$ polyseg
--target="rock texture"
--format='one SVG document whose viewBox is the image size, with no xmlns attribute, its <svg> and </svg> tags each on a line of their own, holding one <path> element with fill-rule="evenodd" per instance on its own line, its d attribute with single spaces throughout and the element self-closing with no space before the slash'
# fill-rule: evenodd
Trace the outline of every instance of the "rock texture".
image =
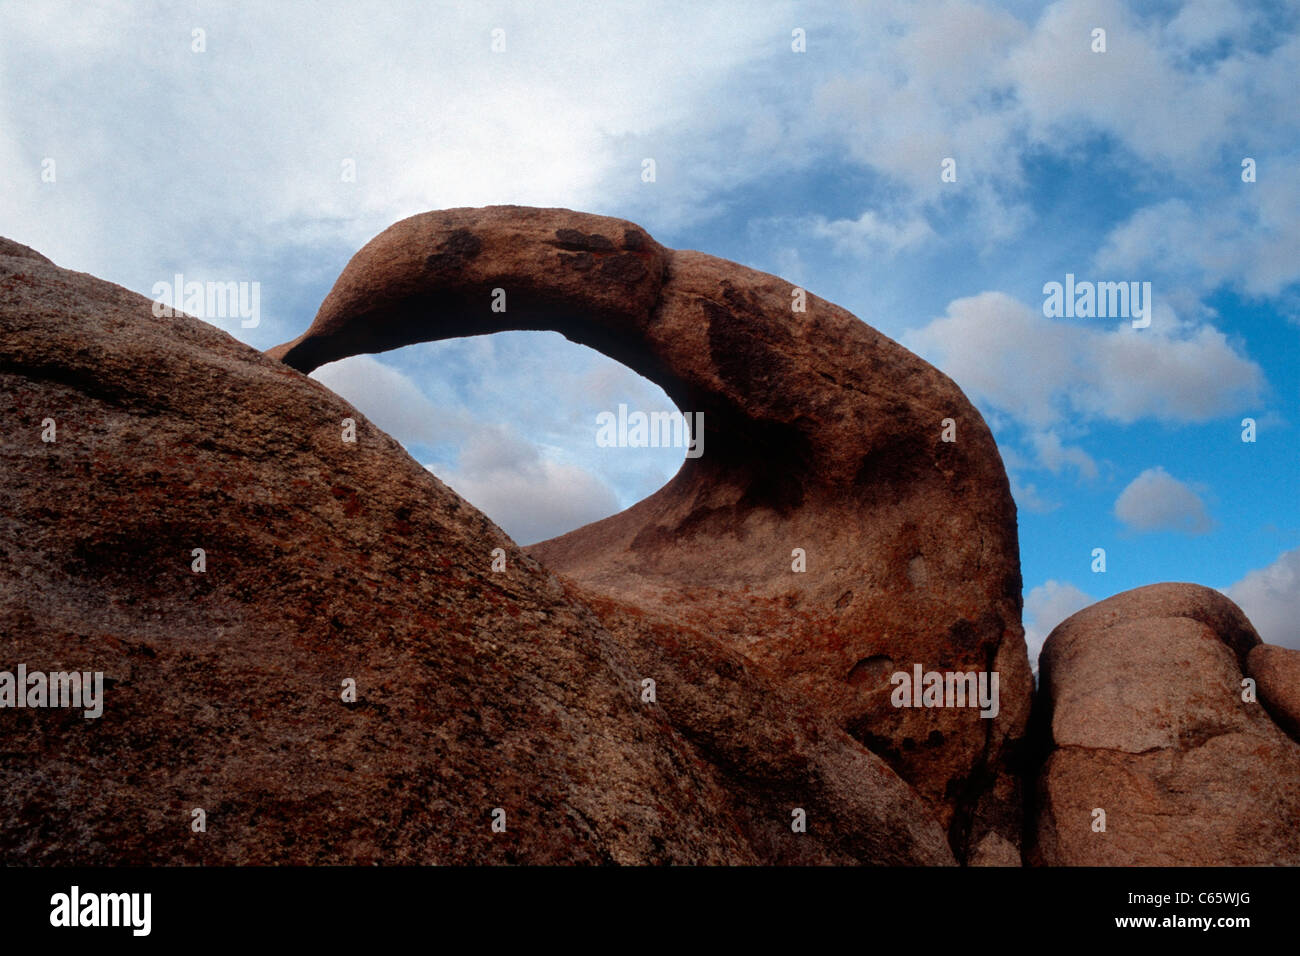
<svg viewBox="0 0 1300 956">
<path fill-rule="evenodd" d="M 1258 635 L 1237 606 L 1217 591 L 1191 584 L 1150 585 L 1120 594 L 1076 613 L 1051 632 L 1040 658 L 1040 686 L 1052 749 L 1039 776 L 1030 861 L 1048 865 L 1300 865 L 1300 747 L 1281 732 L 1260 703 L 1243 701 L 1242 673 L 1248 659 L 1263 663 Z M 1097 809 L 1105 812 L 1105 831 L 1094 830 Z"/>
<path fill-rule="evenodd" d="M 1246 673 L 1257 682 L 1259 697 L 1278 725 L 1294 738 L 1300 741 L 1300 651 L 1273 645 L 1259 644 L 1250 650 L 1246 663 Z"/>
<path fill-rule="evenodd" d="M 67 709 L 0 709 L 0 862 L 5 864 L 202 863 L 953 863 L 945 832 L 924 803 L 881 759 L 839 727 L 871 712 L 866 701 L 828 718 L 799 693 L 816 675 L 772 677 L 765 665 L 798 657 L 793 650 L 747 657 L 711 629 L 658 623 L 634 605 L 599 599 L 553 575 L 347 404 L 314 381 L 189 317 L 155 318 L 148 300 L 0 239 L 0 669 L 103 671 L 107 684 L 102 718 Z M 869 469 L 856 487 L 845 460 L 839 485 L 809 482 L 798 498 L 856 494 L 893 523 L 863 532 L 924 563 L 936 585 L 954 564 L 971 572 L 969 627 L 944 643 L 961 610 L 914 583 L 905 604 L 930 624 L 906 623 L 921 648 L 957 661 L 994 660 L 1016 642 L 1013 520 L 997 489 L 967 488 L 990 501 L 934 520 L 897 513 Z M 520 247 L 508 268 L 536 283 L 511 283 L 512 306 L 542 308 L 551 289 L 534 271 L 549 262 L 586 294 L 593 337 L 653 302 L 672 257 L 629 227 L 607 251 L 580 216 L 581 235 L 555 228 L 562 214 L 534 214 L 554 243 Z M 900 613 L 880 596 L 900 583 L 884 564 L 849 595 L 822 643 L 809 649 L 809 671 L 850 659 L 866 647 L 905 646 Z M 902 378 L 892 385 L 899 421 L 887 424 L 937 508 L 978 476 L 929 474 L 930 456 L 957 469 L 969 451 L 906 445 L 913 417 L 937 414 L 956 394 L 912 359 L 925 404 L 913 406 Z M 499 281 L 471 266 L 508 237 L 451 226 L 423 249 L 419 267 L 431 275 Z M 396 344 L 401 335 L 378 321 L 290 351 L 301 368 L 349 349 Z M 866 409 L 800 408 L 792 395 L 752 428 L 794 436 L 804 415 L 846 420 L 827 440 L 845 441 Z M 797 606 L 862 566 L 862 554 L 822 552 L 810 519 L 800 527 L 823 583 L 789 586 Z M 1014 716 L 985 745 L 954 725 L 951 764 L 988 774 Z M 615 581 L 665 560 L 671 545 L 649 525 L 649 541 L 612 566 Z M 992 540 L 958 558 L 941 551 L 948 522 L 973 534 L 992 510 Z M 757 527 L 776 521 L 756 488 L 754 504 L 721 504 L 692 540 L 745 511 Z M 973 450 L 988 440 L 967 406 L 954 405 Z M 863 601 L 879 604 L 878 636 L 856 637 L 852 622 L 872 620 Z M 719 318 L 715 334 L 734 344 L 748 333 Z M 875 339 L 866 363 L 883 362 L 896 350 Z M 767 557 L 757 556 L 743 573 L 760 582 Z M 807 833 L 791 832 L 793 809 L 806 810 Z M 357 277 L 351 269 L 329 301 L 337 304 Z M 344 443 L 342 419 L 356 419 L 357 442 Z M 491 832 L 493 808 L 505 809 L 506 832 Z M 505 550 L 507 571 L 491 572 L 493 548 Z M 641 699 L 646 676 L 656 680 L 656 703 Z M 206 811 L 206 832 L 192 830 L 194 808 Z M 356 680 L 357 701 L 342 699 L 345 680 Z M 751 636 L 777 645 L 788 636 L 764 631 Z M 206 572 L 194 571 L 194 548 L 205 551 Z M 698 494 L 722 496 L 721 476 Z M 1001 482 L 994 455 L 981 466 Z M 785 336 L 812 335 L 797 323 Z"/>
<path fill-rule="evenodd" d="M 391 226 L 353 257 L 306 333 L 268 353 L 302 372 L 346 356 L 419 342 L 512 329 L 550 329 L 605 353 L 661 385 L 683 412 L 704 414 L 704 451 L 659 492 L 626 511 L 530 549 L 532 555 L 587 591 L 643 613 L 649 632 L 669 634 L 679 627 L 716 638 L 888 761 L 930 804 L 960 857 L 1012 863 L 1019 840 L 1019 792 L 1013 767 L 1030 706 L 1031 680 L 1019 617 L 1021 599 L 1015 509 L 997 448 L 980 415 L 948 378 L 844 310 L 808 294 L 805 311 L 794 308 L 802 291 L 773 276 L 697 252 L 666 249 L 632 223 L 565 210 L 491 207 L 428 212 Z M 969 708 L 894 708 L 889 676 L 919 663 L 926 671 L 999 671 L 1001 713 L 990 721 Z M 792 571 L 795 548 L 806 554 L 806 572 Z M 505 312 L 492 309 L 494 290 L 505 291 Z"/>
</svg>

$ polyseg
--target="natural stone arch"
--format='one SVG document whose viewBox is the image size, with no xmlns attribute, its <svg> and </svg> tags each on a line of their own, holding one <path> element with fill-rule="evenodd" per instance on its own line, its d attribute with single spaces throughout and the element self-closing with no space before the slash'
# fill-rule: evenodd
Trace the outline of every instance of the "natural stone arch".
<svg viewBox="0 0 1300 956">
<path fill-rule="evenodd" d="M 592 593 L 667 620 L 708 629 L 823 707 L 842 727 L 880 753 L 934 805 L 959 853 L 973 852 L 991 830 L 1018 845 L 1018 787 L 1005 766 L 1027 719 L 1031 681 L 1023 638 L 1015 507 L 996 446 L 980 414 L 949 378 L 845 310 L 809 294 L 803 312 L 790 282 L 700 252 L 667 250 L 630 222 L 566 210 L 502 206 L 429 212 L 398 222 L 368 243 L 348 264 L 305 334 L 267 353 L 304 372 L 348 356 L 421 342 L 511 330 L 552 330 L 612 357 L 661 386 L 683 412 L 704 412 L 705 450 L 656 493 L 625 511 L 530 548 L 541 561 Z M 1001 713 L 985 720 L 973 709 L 893 708 L 885 661 L 900 670 L 998 670 Z M 807 553 L 807 572 L 790 570 L 794 547 Z M 941 440 L 945 418 L 955 423 L 955 441 Z M 492 311 L 496 289 L 505 290 L 505 312 Z"/>
</svg>

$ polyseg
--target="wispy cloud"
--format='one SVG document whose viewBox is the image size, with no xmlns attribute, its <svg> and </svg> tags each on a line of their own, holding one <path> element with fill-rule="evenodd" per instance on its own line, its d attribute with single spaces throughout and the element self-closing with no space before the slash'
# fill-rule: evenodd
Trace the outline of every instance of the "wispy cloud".
<svg viewBox="0 0 1300 956">
<path fill-rule="evenodd" d="M 1141 532 L 1172 531 L 1190 534 L 1202 534 L 1208 532 L 1213 525 L 1205 505 L 1197 491 L 1190 485 L 1172 476 L 1162 467 L 1156 466 L 1145 470 L 1130 482 L 1119 495 L 1114 506 L 1114 515 L 1129 528 Z"/>
</svg>

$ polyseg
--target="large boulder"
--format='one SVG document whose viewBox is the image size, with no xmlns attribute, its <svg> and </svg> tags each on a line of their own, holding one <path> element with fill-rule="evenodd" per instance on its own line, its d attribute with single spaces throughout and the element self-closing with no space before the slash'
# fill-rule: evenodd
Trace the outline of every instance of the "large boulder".
<svg viewBox="0 0 1300 956">
<path fill-rule="evenodd" d="M 550 329 L 605 353 L 659 384 L 683 413 L 703 415 L 703 454 L 688 460 L 670 484 L 626 511 L 531 548 L 532 557 L 593 593 L 634 606 L 669 628 L 679 626 L 718 638 L 882 757 L 929 802 L 960 857 L 983 862 L 1013 862 L 1019 857 L 1020 797 L 1014 765 L 1026 721 L 1032 685 L 1020 621 L 1021 593 L 1015 508 L 997 448 L 980 415 L 950 379 L 846 311 L 769 274 L 700 253 L 666 249 L 631 222 L 562 210 L 506 206 L 429 212 L 398 222 L 367 244 L 348 264 L 308 330 L 268 354 L 303 372 L 344 357 L 418 342 L 511 329 Z M 895 707 L 890 677 L 918 666 L 926 672 L 999 674 L 1000 709 L 991 719 L 968 707 Z"/>
<path fill-rule="evenodd" d="M 1040 690 L 1050 751 L 1039 775 L 1029 861 L 1047 865 L 1237 865 L 1300 864 L 1300 747 L 1280 730 L 1243 681 L 1243 666 L 1259 650 L 1259 636 L 1240 609 L 1219 592 L 1193 584 L 1169 583 L 1138 588 L 1094 604 L 1064 621 L 1048 636 L 1040 660 Z"/>
<path fill-rule="evenodd" d="M 149 300 L 112 284 L 57 267 L 24 246 L 0 241 L 0 671 L 104 673 L 103 716 L 87 719 L 81 709 L 0 708 L 0 864 L 319 863 L 952 863 L 946 835 L 922 800 L 876 755 L 709 633 L 650 628 L 632 649 L 605 624 L 584 598 L 408 456 L 398 444 L 317 382 L 186 315 L 155 317 Z M 806 813 L 806 833 L 791 829 L 795 809 Z M 491 570 L 496 548 L 504 551 L 506 571 Z M 657 681 L 656 700 L 645 700 L 645 677 Z M 344 419 L 355 420 L 356 442 L 345 441 Z"/>
</svg>

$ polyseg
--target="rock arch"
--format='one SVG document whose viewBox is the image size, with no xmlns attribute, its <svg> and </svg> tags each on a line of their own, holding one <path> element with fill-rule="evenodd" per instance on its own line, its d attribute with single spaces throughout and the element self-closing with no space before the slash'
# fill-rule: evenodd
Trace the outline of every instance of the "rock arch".
<svg viewBox="0 0 1300 956">
<path fill-rule="evenodd" d="M 701 252 L 667 249 L 631 222 L 560 209 L 500 206 L 427 212 L 394 224 L 350 260 L 307 332 L 267 353 L 303 372 L 344 357 L 422 342 L 509 330 L 552 330 L 612 357 L 660 385 L 684 413 L 703 412 L 705 449 L 657 493 L 616 515 L 531 547 L 530 552 L 617 618 L 622 610 L 641 619 L 700 628 L 724 640 L 808 699 L 883 757 L 933 806 L 960 858 L 994 857 L 1019 843 L 1019 789 L 1010 765 L 1028 715 L 1031 680 L 1020 621 L 1021 593 L 1015 507 L 996 445 L 980 414 L 948 377 L 843 309 L 809 294 L 802 312 L 790 282 Z M 988 720 L 972 709 L 897 708 L 890 704 L 889 672 L 914 666 L 943 671 L 996 670 L 1000 675 L 1000 713 Z M 807 571 L 791 570 L 794 548 L 805 549 Z M 956 441 L 941 440 L 944 419 L 955 421 Z M 497 289 L 505 291 L 505 311 L 491 309 Z"/>
</svg>

